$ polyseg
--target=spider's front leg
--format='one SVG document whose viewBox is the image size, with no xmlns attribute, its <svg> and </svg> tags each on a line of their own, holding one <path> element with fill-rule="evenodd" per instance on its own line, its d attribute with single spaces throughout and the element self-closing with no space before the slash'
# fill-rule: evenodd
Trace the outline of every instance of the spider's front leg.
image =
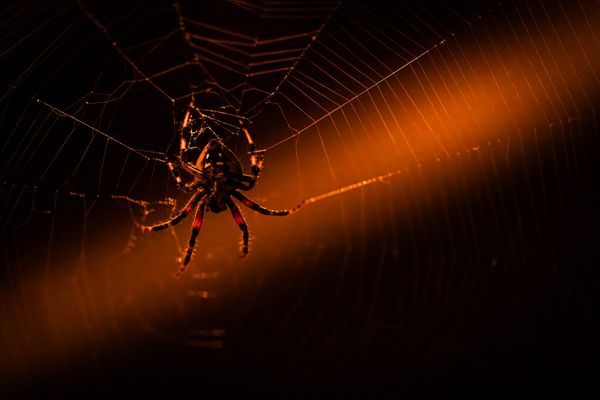
<svg viewBox="0 0 600 400">
<path fill-rule="evenodd" d="M 185 192 L 190 193 L 196 192 L 201 183 L 201 179 L 187 183 L 184 183 L 182 177 L 182 170 L 184 170 L 191 174 L 193 174 L 197 177 L 202 175 L 202 171 L 200 171 L 193 169 L 192 170 L 193 166 L 183 165 L 180 160 L 168 160 L 167 164 L 175 180 L 177 187 L 181 190 Z"/>
<path fill-rule="evenodd" d="M 198 117 L 202 120 L 204 117 L 200 110 L 196 108 L 193 98 L 189 104 L 187 109 L 179 131 L 179 156 L 174 160 L 167 155 L 166 160 L 168 166 L 177 184 L 178 188 L 186 192 L 192 192 L 196 189 L 192 184 L 183 182 L 182 174 L 184 170 L 196 176 L 197 171 L 190 171 L 190 166 L 186 165 L 186 162 L 184 156 L 189 147 L 191 141 L 196 119 Z"/>
<path fill-rule="evenodd" d="M 187 108 L 181 127 L 179 131 L 180 135 L 180 144 L 179 148 L 180 152 L 179 158 L 182 159 L 183 155 L 188 148 L 189 147 L 189 143 L 192 137 L 192 132 L 196 123 L 196 117 L 203 121 L 205 116 L 202 113 L 195 105 L 194 99 L 192 98 Z"/>
<path fill-rule="evenodd" d="M 251 178 L 248 183 L 248 188 L 244 188 L 244 190 L 248 190 L 254 187 L 256 181 L 263 167 L 264 159 L 264 150 L 257 150 L 254 142 L 250 134 L 248 129 L 245 125 L 244 120 L 240 119 L 240 123 L 246 139 L 248 146 L 248 155 L 250 156 L 251 168 Z"/>
<path fill-rule="evenodd" d="M 183 183 L 182 174 L 182 168 L 180 160 L 171 160 L 167 159 L 167 165 L 171 173 L 175 180 L 177 187 L 182 190 L 186 192 L 190 192 L 192 191 L 187 185 Z"/>
</svg>

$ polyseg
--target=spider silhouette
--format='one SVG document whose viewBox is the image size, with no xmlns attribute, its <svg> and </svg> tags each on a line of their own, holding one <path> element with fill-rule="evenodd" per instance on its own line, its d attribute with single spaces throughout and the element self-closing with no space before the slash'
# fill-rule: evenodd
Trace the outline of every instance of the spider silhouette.
<svg viewBox="0 0 600 400">
<path fill-rule="evenodd" d="M 183 208 L 170 220 L 150 226 L 143 225 L 139 227 L 144 232 L 159 231 L 175 225 L 196 209 L 188 244 L 184 254 L 181 258 L 177 277 L 184 271 L 192 257 L 197 236 L 200 231 L 206 209 L 217 214 L 228 208 L 242 233 L 241 256 L 247 255 L 248 249 L 249 234 L 247 225 L 238 207 L 231 197 L 235 198 L 247 207 L 264 215 L 279 216 L 289 215 L 294 210 L 270 210 L 258 204 L 243 194 L 238 190 L 247 191 L 254 187 L 263 165 L 264 157 L 264 150 L 257 150 L 250 134 L 243 121 L 240 122 L 248 147 L 248 153 L 251 164 L 251 174 L 244 174 L 240 161 L 226 145 L 217 139 L 211 139 L 194 162 L 186 161 L 184 155 L 192 147 L 185 133 L 187 131 L 193 132 L 193 126 L 196 122 L 192 114 L 198 114 L 203 120 L 204 114 L 191 101 L 184 118 L 180 132 L 180 153 L 176 160 L 167 163 L 175 179 L 177 186 L 185 192 L 192 193 L 191 198 Z M 182 177 L 184 173 L 191 177 L 191 182 L 184 183 Z"/>
</svg>

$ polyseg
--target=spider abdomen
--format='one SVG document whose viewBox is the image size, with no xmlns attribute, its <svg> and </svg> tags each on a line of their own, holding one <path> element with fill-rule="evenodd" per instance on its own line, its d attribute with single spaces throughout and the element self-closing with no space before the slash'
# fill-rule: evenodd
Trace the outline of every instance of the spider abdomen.
<svg viewBox="0 0 600 400">
<path fill-rule="evenodd" d="M 208 200 L 208 206 L 210 211 L 214 213 L 219 213 L 227 209 L 227 205 L 226 201 L 227 195 L 226 195 L 222 193 L 214 193 Z"/>
</svg>

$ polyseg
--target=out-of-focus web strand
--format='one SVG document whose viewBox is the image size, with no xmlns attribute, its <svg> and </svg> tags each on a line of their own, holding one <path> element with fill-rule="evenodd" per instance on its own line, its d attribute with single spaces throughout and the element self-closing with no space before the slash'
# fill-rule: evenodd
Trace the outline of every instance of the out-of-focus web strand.
<svg viewBox="0 0 600 400">
<path fill-rule="evenodd" d="M 84 6 L 82 2 L 78 0 L 76 3 L 78 6 L 87 17 L 106 37 L 110 42 L 111 45 L 117 52 L 137 73 L 141 75 L 143 79 L 156 89 L 160 94 L 169 100 L 172 105 L 174 103 L 174 99 L 168 94 L 150 78 L 129 58 L 117 43 L 113 39 L 109 33 L 108 29 Z"/>
<path fill-rule="evenodd" d="M 121 146 L 135 154 L 140 156 L 144 158 L 144 159 L 157 161 L 164 162 L 164 160 L 156 158 L 149 157 L 136 148 L 129 146 L 108 134 L 96 128 L 82 120 L 58 108 L 51 105 L 40 99 L 35 100 L 41 104 L 48 108 L 55 113 L 60 117 L 65 117 L 70 119 L 79 124 L 88 128 L 94 132 L 103 136 L 108 140 L 113 142 Z"/>
</svg>

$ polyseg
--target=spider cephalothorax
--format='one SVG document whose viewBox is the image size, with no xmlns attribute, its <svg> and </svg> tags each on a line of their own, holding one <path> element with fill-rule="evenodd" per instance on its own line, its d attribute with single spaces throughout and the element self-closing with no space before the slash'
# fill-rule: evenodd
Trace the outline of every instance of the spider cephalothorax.
<svg viewBox="0 0 600 400">
<path fill-rule="evenodd" d="M 145 232 L 158 231 L 177 224 L 187 216 L 192 210 L 196 209 L 191 235 L 177 275 L 183 271 L 191 259 L 196 239 L 202 224 L 205 210 L 217 213 L 229 208 L 236 223 L 242 232 L 241 255 L 245 256 L 248 252 L 249 233 L 246 223 L 238 207 L 231 198 L 231 195 L 248 207 L 264 215 L 283 216 L 290 214 L 291 210 L 270 210 L 261 206 L 238 191 L 247 191 L 253 188 L 262 168 L 264 156 L 263 151 L 257 150 L 247 128 L 242 128 L 248 147 L 251 165 L 251 174 L 244 174 L 239 160 L 227 146 L 217 139 L 213 139 L 208 142 L 194 163 L 185 160 L 184 155 L 188 150 L 189 140 L 187 136 L 188 128 L 192 123 L 194 113 L 203 115 L 191 102 L 182 124 L 180 135 L 180 153 L 177 159 L 167 163 L 179 188 L 192 194 L 186 206 L 171 219 L 165 222 L 154 225 L 140 227 Z M 184 174 L 191 178 L 187 183 L 182 182 Z"/>
<path fill-rule="evenodd" d="M 206 195 L 206 202 L 210 211 L 217 213 L 224 211 L 227 207 L 227 199 L 236 189 L 241 188 L 240 181 L 235 178 L 243 176 L 243 172 L 239 161 L 231 151 L 223 144 L 215 140 L 211 140 L 206 146 L 200 155 L 196 163 L 196 167 L 201 173 L 196 179 L 199 189 L 203 190 Z"/>
</svg>

